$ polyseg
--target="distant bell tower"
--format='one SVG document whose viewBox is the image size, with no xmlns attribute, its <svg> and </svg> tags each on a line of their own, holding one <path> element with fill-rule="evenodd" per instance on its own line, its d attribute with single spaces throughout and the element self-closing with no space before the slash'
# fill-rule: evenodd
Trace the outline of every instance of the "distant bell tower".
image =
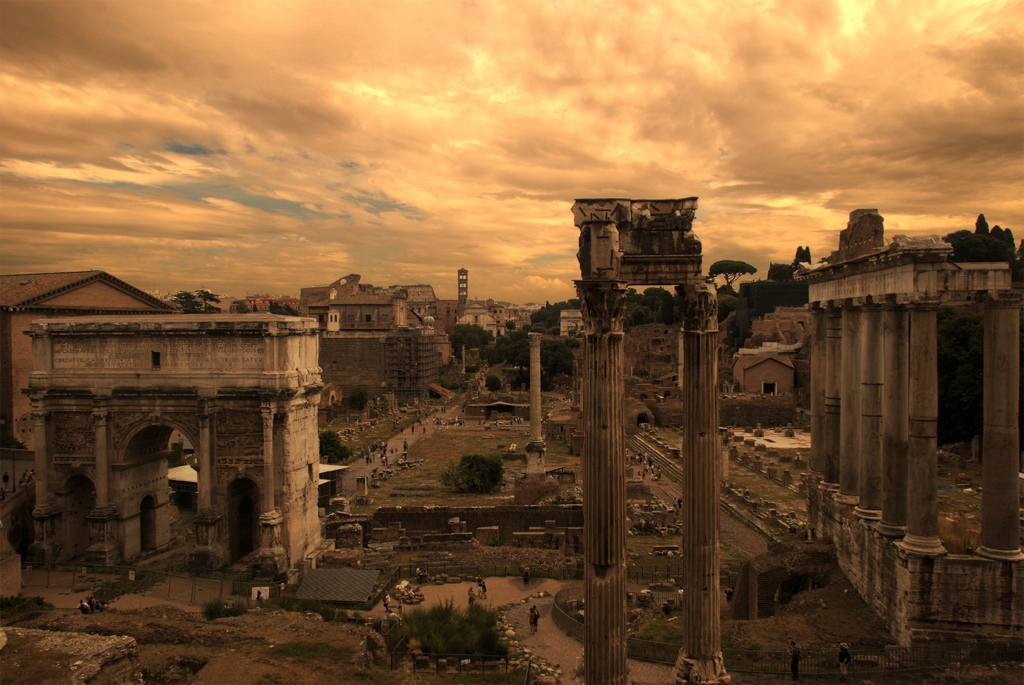
<svg viewBox="0 0 1024 685">
<path fill-rule="evenodd" d="M 465 310 L 468 298 L 468 271 L 463 267 L 458 270 L 458 316 L 460 317 L 464 315 Z"/>
</svg>

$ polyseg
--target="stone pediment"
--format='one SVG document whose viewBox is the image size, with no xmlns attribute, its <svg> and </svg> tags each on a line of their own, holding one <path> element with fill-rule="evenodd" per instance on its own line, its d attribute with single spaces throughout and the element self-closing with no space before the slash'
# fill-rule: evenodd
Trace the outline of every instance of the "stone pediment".
<svg viewBox="0 0 1024 685">
<path fill-rule="evenodd" d="M 140 311 L 171 312 L 175 311 L 173 306 L 103 271 L 3 275 L 0 279 L 0 305 L 7 307 L 72 310 L 113 311 Z"/>
</svg>

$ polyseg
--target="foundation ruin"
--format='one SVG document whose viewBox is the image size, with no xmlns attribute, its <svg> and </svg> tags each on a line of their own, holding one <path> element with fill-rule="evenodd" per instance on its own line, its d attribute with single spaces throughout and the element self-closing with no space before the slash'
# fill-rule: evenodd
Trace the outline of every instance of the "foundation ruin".
<svg viewBox="0 0 1024 685">
<path fill-rule="evenodd" d="M 160 549 L 169 542 L 168 442 L 176 430 L 196 449 L 198 478 L 197 546 L 189 562 L 198 571 L 244 560 L 265 573 L 298 566 L 320 543 L 317 503 L 319 468 L 317 417 L 321 386 L 315 323 L 307 319 L 253 313 L 245 317 L 179 316 L 78 317 L 34 322 L 30 328 L 35 366 L 28 387 L 35 424 L 35 542 L 29 547 L 29 560 L 46 563 L 82 558 L 92 565 L 118 564 L 144 551 Z"/>
<path fill-rule="evenodd" d="M 863 597 L 881 615 L 902 646 L 930 639 L 1020 639 L 1024 628 L 1024 560 L 1019 541 L 1018 471 L 1019 467 L 1018 402 L 1021 295 L 1012 291 L 1010 270 L 1006 263 L 951 264 L 947 258 L 952 248 L 935 236 L 920 239 L 897 235 L 889 246 L 884 243 L 883 218 L 873 209 L 853 211 L 830 262 L 803 269 L 796 277 L 809 283 L 815 344 L 811 361 L 812 481 L 807 493 L 809 523 L 816 536 L 836 544 L 840 566 Z M 936 309 L 942 303 L 970 299 L 984 304 L 984 439 L 981 543 L 973 555 L 949 555 L 938 536 L 937 442 L 938 401 Z"/>
</svg>

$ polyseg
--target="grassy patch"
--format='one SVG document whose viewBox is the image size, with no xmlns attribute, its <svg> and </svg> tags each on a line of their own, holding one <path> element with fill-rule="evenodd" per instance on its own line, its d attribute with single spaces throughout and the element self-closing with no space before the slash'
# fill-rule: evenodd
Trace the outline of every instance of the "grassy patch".
<svg viewBox="0 0 1024 685">
<path fill-rule="evenodd" d="M 52 605 L 45 601 L 42 597 L 36 596 L 5 596 L 0 598 L 0 618 L 4 621 L 11 621 L 28 613 L 52 608 Z"/>
<path fill-rule="evenodd" d="M 274 647 L 273 654 L 279 657 L 307 660 L 314 660 L 323 659 L 339 661 L 350 661 L 355 655 L 355 649 L 351 647 L 334 645 L 321 641 L 319 642 L 295 642 L 280 644 Z"/>
</svg>

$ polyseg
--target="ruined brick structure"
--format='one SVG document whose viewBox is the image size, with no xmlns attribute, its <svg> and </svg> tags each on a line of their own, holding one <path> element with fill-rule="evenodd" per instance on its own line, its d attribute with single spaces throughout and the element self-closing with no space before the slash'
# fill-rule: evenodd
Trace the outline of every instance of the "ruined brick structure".
<svg viewBox="0 0 1024 685">
<path fill-rule="evenodd" d="M 442 352 L 449 349 L 447 337 L 434 329 L 434 318 L 429 314 L 433 293 L 431 286 L 412 286 L 414 294 L 411 300 L 407 289 L 398 285 L 385 289 L 362 283 L 359 274 L 351 274 L 325 286 L 301 288 L 300 313 L 318 319 L 320 339 L 320 362 L 324 381 L 340 387 L 346 395 L 356 388 L 364 388 L 371 399 L 391 393 L 397 400 L 405 402 L 427 398 L 430 384 L 436 382 Z"/>
<path fill-rule="evenodd" d="M 811 362 L 812 477 L 807 489 L 809 524 L 815 535 L 836 545 L 839 564 L 866 602 L 878 612 L 902 646 L 927 639 L 986 638 L 1020 638 L 1024 629 L 1024 558 L 1020 546 L 1018 478 L 1020 451 L 1017 425 L 1019 409 L 1021 294 L 1012 290 L 1009 264 L 984 263 L 952 264 L 947 259 L 952 247 L 935 237 L 913 238 L 899 235 L 886 247 L 882 232 L 883 218 L 874 210 L 853 211 L 832 262 L 801 270 L 797 277 L 809 284 L 815 334 Z M 949 555 L 938 535 L 937 444 L 938 399 L 936 310 L 940 303 L 971 298 L 984 304 L 984 414 L 981 543 L 971 555 Z"/>
</svg>

